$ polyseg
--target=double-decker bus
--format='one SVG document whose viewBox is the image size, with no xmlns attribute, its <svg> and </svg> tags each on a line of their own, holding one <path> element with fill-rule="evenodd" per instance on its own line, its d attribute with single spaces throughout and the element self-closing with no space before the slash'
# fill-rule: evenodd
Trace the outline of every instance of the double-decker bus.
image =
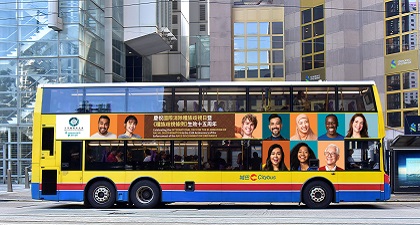
<svg viewBox="0 0 420 225">
<path fill-rule="evenodd" d="M 383 139 L 385 135 L 384 120 L 377 88 L 372 81 L 355 82 L 276 82 L 132 83 L 69 84 L 42 85 L 38 87 L 34 112 L 31 191 L 33 199 L 61 201 L 83 201 L 85 205 L 97 208 L 107 208 L 117 203 L 128 203 L 140 208 L 151 208 L 161 204 L 176 202 L 278 202 L 303 203 L 312 208 L 326 208 L 330 203 L 384 201 L 390 199 L 390 188 L 389 177 L 384 169 Z"/>
</svg>

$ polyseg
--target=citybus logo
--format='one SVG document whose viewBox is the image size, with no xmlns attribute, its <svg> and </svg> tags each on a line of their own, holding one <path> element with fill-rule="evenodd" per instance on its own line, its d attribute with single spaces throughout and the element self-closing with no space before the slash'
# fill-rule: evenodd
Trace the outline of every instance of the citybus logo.
<svg viewBox="0 0 420 225">
<path fill-rule="evenodd" d="M 256 181 L 257 179 L 257 175 L 255 174 L 251 174 L 250 177 L 251 182 L 252 181 Z"/>
<path fill-rule="evenodd" d="M 72 127 L 76 127 L 79 123 L 79 119 L 76 117 L 71 117 L 69 120 L 69 125 Z"/>
</svg>

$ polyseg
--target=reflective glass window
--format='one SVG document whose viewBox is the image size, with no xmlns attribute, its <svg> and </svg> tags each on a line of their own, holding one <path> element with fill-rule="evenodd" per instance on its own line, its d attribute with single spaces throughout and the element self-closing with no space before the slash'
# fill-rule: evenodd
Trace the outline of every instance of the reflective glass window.
<svg viewBox="0 0 420 225">
<path fill-rule="evenodd" d="M 386 39 L 386 52 L 387 54 L 391 54 L 400 52 L 400 37 L 393 37 L 395 38 L 390 38 Z"/>
<path fill-rule="evenodd" d="M 254 35 L 258 34 L 258 23 L 254 22 L 248 22 L 247 25 L 247 34 L 250 35 Z"/>
<path fill-rule="evenodd" d="M 311 9 L 307 9 L 303 11 L 302 12 L 301 14 L 302 18 L 301 17 L 302 24 L 308 23 L 312 21 L 312 16 Z"/>
<path fill-rule="evenodd" d="M 258 78 L 258 66 L 248 66 L 247 75 L 248 78 Z"/>
<path fill-rule="evenodd" d="M 234 64 L 241 64 L 245 63 L 245 52 L 243 52 L 235 51 L 234 54 Z"/>
<path fill-rule="evenodd" d="M 416 88 L 417 90 L 418 84 L 418 76 L 417 71 L 413 71 L 409 72 L 403 73 L 403 89 L 407 89 Z"/>
<path fill-rule="evenodd" d="M 248 37 L 247 40 L 247 47 L 248 51 L 250 49 L 257 49 L 258 47 L 258 37 Z"/>
<path fill-rule="evenodd" d="M 281 50 L 273 50 L 273 63 L 282 63 L 284 62 L 283 55 L 283 51 Z"/>
<path fill-rule="evenodd" d="M 46 88 L 43 91 L 42 113 L 51 113 L 55 114 L 66 113 L 75 113 L 79 112 L 80 113 L 84 112 L 89 107 L 84 101 L 84 92 L 82 88 L 64 88 L 60 89 Z"/>
<path fill-rule="evenodd" d="M 393 0 L 389 2 L 387 2 L 385 3 L 386 13 L 386 17 L 390 17 L 395 16 L 399 14 L 399 0 Z"/>
<path fill-rule="evenodd" d="M 266 35 L 270 34 L 270 30 L 269 23 L 267 22 L 260 22 L 259 25 L 260 26 L 259 31 L 260 31 L 259 34 L 262 35 Z"/>
<path fill-rule="evenodd" d="M 320 5 L 313 8 L 313 19 L 314 21 L 317 20 L 324 18 L 323 5 Z"/>
<path fill-rule="evenodd" d="M 303 26 L 302 29 L 302 39 L 304 39 L 311 38 L 312 36 L 312 26 L 310 23 L 309 25 Z"/>
<path fill-rule="evenodd" d="M 318 54 L 314 55 L 314 68 L 319 68 L 324 67 L 324 54 L 322 53 L 323 54 Z"/>
<path fill-rule="evenodd" d="M 403 93 L 404 99 L 404 105 L 403 103 L 404 108 L 413 108 L 413 107 L 417 108 L 418 106 L 418 92 L 416 91 L 408 91 L 410 92 L 405 92 Z"/>
<path fill-rule="evenodd" d="M 212 87 L 203 87 L 202 94 L 202 105 L 204 109 L 208 112 L 212 111 L 217 112 L 238 112 L 246 109 L 245 101 L 246 91 L 245 87 L 218 87 L 220 88 Z"/>
<path fill-rule="evenodd" d="M 274 65 L 273 68 L 273 77 L 284 77 L 284 66 L 282 65 Z"/>
<path fill-rule="evenodd" d="M 302 42 L 302 55 L 304 55 L 311 54 L 312 52 L 312 40 L 310 40 Z"/>
<path fill-rule="evenodd" d="M 234 49 L 237 50 L 237 49 L 241 50 L 245 49 L 245 41 L 244 37 L 235 37 L 234 40 Z"/>
<path fill-rule="evenodd" d="M 401 127 L 401 112 L 389 112 L 391 113 L 387 113 L 387 125 L 391 127 Z"/>
<path fill-rule="evenodd" d="M 261 51 L 259 52 L 260 58 L 260 64 L 266 64 L 270 62 L 269 57 L 270 59 L 269 52 L 270 51 Z"/>
<path fill-rule="evenodd" d="M 166 110 L 169 111 L 168 107 L 170 106 L 171 100 L 171 88 L 155 87 L 140 87 L 136 88 L 132 87 L 128 89 L 127 108 L 127 112 L 161 112 Z"/>
<path fill-rule="evenodd" d="M 272 34 L 283 34 L 283 22 L 274 22 L 272 23 L 273 29 Z"/>
<path fill-rule="evenodd" d="M 417 33 L 409 33 L 411 34 L 403 35 L 402 38 L 402 51 L 416 50 L 417 37 Z"/>
<path fill-rule="evenodd" d="M 390 91 L 399 90 L 401 89 L 400 84 L 400 75 L 398 74 L 393 74 L 395 75 L 391 75 L 387 76 L 387 90 Z"/>
<path fill-rule="evenodd" d="M 245 62 L 250 63 L 258 63 L 258 52 L 256 51 L 248 51 L 247 54 L 247 61 Z"/>
<path fill-rule="evenodd" d="M 235 66 L 234 69 L 235 70 L 234 73 L 234 78 L 245 78 L 245 67 L 243 66 Z"/>
<path fill-rule="evenodd" d="M 324 38 L 322 37 L 320 38 L 318 38 L 314 39 L 314 52 L 317 52 L 324 51 Z"/>
<path fill-rule="evenodd" d="M 272 47 L 275 48 L 283 48 L 283 36 L 273 36 L 272 39 Z"/>
<path fill-rule="evenodd" d="M 386 35 L 388 36 L 396 34 L 400 33 L 399 32 L 399 18 L 394 18 L 396 19 L 387 20 L 386 23 Z"/>
<path fill-rule="evenodd" d="M 244 32 L 244 23 L 241 23 L 238 22 L 234 23 L 234 35 L 242 35 L 246 34 Z"/>
<path fill-rule="evenodd" d="M 302 60 L 302 70 L 308 70 L 312 69 L 312 56 L 305 56 L 307 57 L 303 57 Z"/>
<path fill-rule="evenodd" d="M 126 88 L 87 88 L 86 91 L 86 95 L 85 102 L 88 106 L 87 111 L 92 113 L 97 112 L 126 112 L 125 98 L 126 100 L 125 96 Z"/>
<path fill-rule="evenodd" d="M 387 94 L 387 109 L 390 110 L 395 109 L 399 109 L 401 108 L 401 104 L 400 93 L 396 93 L 394 94 Z"/>
<path fill-rule="evenodd" d="M 320 22 L 314 23 L 313 28 L 313 33 L 314 31 L 313 36 L 315 37 L 321 35 L 325 34 L 324 33 L 324 22 L 322 21 Z"/>
<path fill-rule="evenodd" d="M 270 47 L 270 42 L 271 44 L 270 37 L 268 36 L 260 36 L 260 49 L 269 49 Z"/>
</svg>

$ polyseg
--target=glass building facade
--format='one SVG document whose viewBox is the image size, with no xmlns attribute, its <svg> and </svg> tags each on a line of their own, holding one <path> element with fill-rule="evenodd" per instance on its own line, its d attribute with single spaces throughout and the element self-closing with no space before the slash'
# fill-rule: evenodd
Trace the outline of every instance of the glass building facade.
<svg viewBox="0 0 420 225">
<path fill-rule="evenodd" d="M 1 177 L 5 177 L 6 169 L 11 169 L 14 181 L 23 182 L 25 168 L 30 166 L 31 158 L 32 124 L 36 90 L 38 85 L 48 83 L 80 83 L 112 81 L 112 79 L 124 80 L 124 61 L 125 55 L 122 33 L 122 7 L 117 7 L 120 1 L 89 0 L 85 1 L 72 0 L 60 1 L 10 1 L 0 0 L 1 7 L 0 14 L 0 169 Z M 62 28 L 51 28 L 52 20 L 51 11 L 57 10 L 59 19 L 63 22 Z M 112 75 L 106 80 L 105 71 L 106 51 L 110 51 L 112 67 L 107 68 Z M 105 14 L 110 9 L 111 21 L 106 21 Z M 51 8 L 51 2 L 55 3 L 58 9 Z M 109 29 L 105 29 L 107 23 L 110 24 Z M 105 30 L 113 31 L 108 35 Z M 109 50 L 105 46 L 112 46 Z"/>
<path fill-rule="evenodd" d="M 402 128 L 404 125 L 404 118 L 408 115 L 418 115 L 419 70 L 418 43 L 418 0 L 389 0 L 384 1 L 385 15 L 384 27 L 385 37 L 385 62 L 386 108 L 387 127 Z"/>
<path fill-rule="evenodd" d="M 253 80 L 257 79 L 262 80 L 285 80 L 284 39 L 284 20 L 282 7 L 273 7 L 267 8 L 261 7 L 259 8 L 234 8 L 233 17 L 233 63 L 234 71 L 232 80 Z M 260 16 L 258 20 L 252 20 L 258 17 L 250 15 L 266 13 L 268 16 Z"/>
</svg>

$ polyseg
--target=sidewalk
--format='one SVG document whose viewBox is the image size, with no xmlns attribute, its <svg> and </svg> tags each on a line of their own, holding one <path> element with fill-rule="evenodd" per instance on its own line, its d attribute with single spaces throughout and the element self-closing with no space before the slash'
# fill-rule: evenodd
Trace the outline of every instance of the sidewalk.
<svg viewBox="0 0 420 225">
<path fill-rule="evenodd" d="M 8 192 L 8 189 L 7 184 L 0 184 L 0 202 L 3 201 L 32 201 L 30 188 L 26 189 L 24 184 L 13 184 L 12 187 L 12 192 Z M 420 202 L 420 194 L 391 194 L 391 199 L 387 201 L 394 202 Z"/>
<path fill-rule="evenodd" d="M 3 201 L 30 201 L 32 200 L 31 196 L 31 192 L 30 188 L 25 188 L 25 185 L 23 184 L 13 184 L 12 187 L 12 192 L 8 192 L 8 188 L 7 184 L 0 184 L 0 202 Z"/>
</svg>

